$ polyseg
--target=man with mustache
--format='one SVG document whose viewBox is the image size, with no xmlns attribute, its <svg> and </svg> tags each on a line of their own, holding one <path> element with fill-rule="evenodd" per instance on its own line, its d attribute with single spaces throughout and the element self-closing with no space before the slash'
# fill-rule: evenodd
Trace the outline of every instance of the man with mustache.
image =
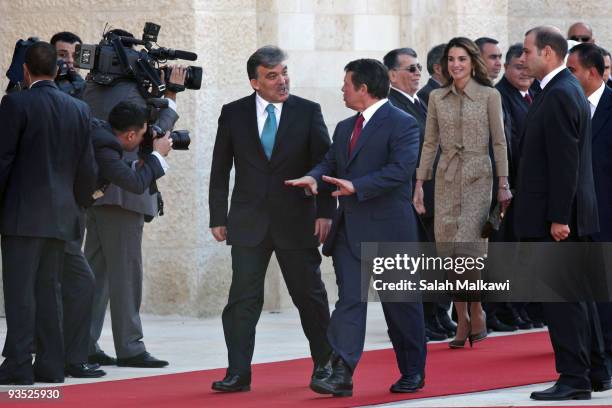
<svg viewBox="0 0 612 408">
<path fill-rule="evenodd" d="M 326 378 L 332 369 L 328 363 L 331 352 L 326 336 L 329 319 L 328 299 L 320 274 L 321 255 L 316 247 L 327 238 L 336 204 L 330 194 L 307 195 L 303 189 L 295 189 L 284 185 L 284 180 L 300 177 L 322 160 L 331 143 L 319 104 L 289 94 L 289 79 L 285 53 L 277 47 L 267 45 L 257 50 L 247 61 L 247 71 L 254 94 L 222 106 L 213 154 L 209 191 L 210 226 L 215 240 L 232 246 L 232 279 L 228 301 L 222 315 L 229 365 L 224 380 L 213 382 L 212 389 L 225 392 L 249 391 L 251 381 L 251 361 L 254 349 L 255 329 L 264 301 L 264 278 L 271 255 L 275 253 L 290 295 L 299 312 L 303 329 L 309 341 L 314 365 L 312 380 Z M 235 165 L 235 181 L 228 215 L 228 203 L 230 171 Z"/>
</svg>

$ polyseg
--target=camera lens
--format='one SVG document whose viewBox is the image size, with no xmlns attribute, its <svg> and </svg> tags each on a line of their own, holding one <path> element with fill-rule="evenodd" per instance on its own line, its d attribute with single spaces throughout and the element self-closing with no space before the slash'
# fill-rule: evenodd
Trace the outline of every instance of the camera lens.
<svg viewBox="0 0 612 408">
<path fill-rule="evenodd" d="M 172 148 L 175 150 L 188 150 L 191 141 L 190 139 L 189 132 L 186 130 L 171 131 L 170 137 L 172 140 Z"/>
</svg>

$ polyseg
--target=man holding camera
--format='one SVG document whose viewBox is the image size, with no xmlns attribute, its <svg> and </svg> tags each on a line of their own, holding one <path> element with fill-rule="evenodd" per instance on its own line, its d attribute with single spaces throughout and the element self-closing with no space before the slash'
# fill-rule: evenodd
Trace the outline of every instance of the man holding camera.
<svg viewBox="0 0 612 408">
<path fill-rule="evenodd" d="M 156 359 L 148 353 L 142 340 L 143 334 L 139 312 L 142 294 L 142 234 L 145 217 L 150 221 L 158 212 L 158 195 L 146 191 L 142 194 L 134 194 L 113 183 L 105 189 L 103 196 L 95 201 L 93 207 L 88 210 L 85 254 L 96 278 L 96 283 L 90 339 L 89 362 L 104 365 L 114 365 L 136 367 L 165 367 L 169 362 Z M 118 80 L 110 86 L 88 81 L 83 99 L 90 105 L 94 117 L 107 121 L 111 109 L 121 101 L 132 102 L 144 108 L 146 104 L 135 79 Z M 117 360 L 105 354 L 97 343 L 103 326 L 106 309 L 109 299 L 111 304 L 111 317 Z M 165 95 L 169 102 L 169 108 L 161 109 L 157 123 L 161 129 L 171 129 L 178 118 L 175 108 L 176 92 L 167 91 Z M 177 65 L 172 70 L 169 82 L 180 86 L 184 85 L 186 69 Z M 126 151 L 123 156 L 128 161 L 137 160 L 137 153 Z M 110 31 L 121 37 L 134 37 L 130 33 L 119 29 Z M 132 45 L 124 44 L 127 49 Z"/>
<path fill-rule="evenodd" d="M 3 354 L 6 358 L 0 369 L 0 384 L 30 384 L 34 381 L 59 383 L 64 381 L 64 345 L 62 329 L 62 312 L 60 280 L 65 242 L 76 239 L 79 234 L 79 205 L 85 205 L 94 190 L 96 173 L 90 138 L 90 110 L 85 104 L 59 91 L 53 81 L 56 74 L 56 50 L 46 42 L 36 42 L 25 51 L 24 78 L 30 90 L 5 96 L 0 105 L 0 123 L 4 123 L 3 142 L 0 147 L 0 231 L 2 238 L 2 263 L 7 329 L 7 334 Z M 32 367 L 31 351 L 36 340 L 36 361 Z"/>
<path fill-rule="evenodd" d="M 52 36 L 50 42 L 56 49 L 58 60 L 58 72 L 55 81 L 59 89 L 78 99 L 82 99 L 86 84 L 84 80 L 75 69 L 74 64 L 76 56 L 76 48 L 77 44 L 82 44 L 81 40 L 76 34 L 69 32 L 58 32 Z"/>
</svg>

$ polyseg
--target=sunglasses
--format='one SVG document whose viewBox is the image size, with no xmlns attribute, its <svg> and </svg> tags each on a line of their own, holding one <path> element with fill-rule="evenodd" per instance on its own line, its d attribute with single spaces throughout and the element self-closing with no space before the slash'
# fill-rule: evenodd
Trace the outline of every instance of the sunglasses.
<svg viewBox="0 0 612 408">
<path fill-rule="evenodd" d="M 592 39 L 591 38 L 590 36 L 571 36 L 570 39 L 571 40 L 579 42 L 588 42 Z"/>
<path fill-rule="evenodd" d="M 408 66 L 409 67 L 404 68 L 395 68 L 395 70 L 400 71 L 402 70 L 405 71 L 412 73 L 414 73 L 418 70 L 420 73 L 422 70 L 422 65 L 419 63 Z"/>
</svg>

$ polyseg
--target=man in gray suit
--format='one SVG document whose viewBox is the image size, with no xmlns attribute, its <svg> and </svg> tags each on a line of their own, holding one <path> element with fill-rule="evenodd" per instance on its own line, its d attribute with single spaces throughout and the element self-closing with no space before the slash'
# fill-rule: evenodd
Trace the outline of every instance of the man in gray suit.
<svg viewBox="0 0 612 408">
<path fill-rule="evenodd" d="M 165 367 L 169 362 L 156 359 L 148 353 L 142 340 L 143 334 L 139 313 L 142 295 L 142 236 L 144 221 L 152 219 L 158 212 L 158 194 L 151 194 L 148 190 L 138 196 L 111 184 L 104 193 L 87 212 L 87 232 L 85 248 L 85 254 L 96 278 L 96 286 L 94 299 L 89 362 L 104 365 L 113 365 L 137 367 Z M 83 98 L 91 108 L 93 116 L 103 120 L 107 120 L 110 110 L 121 101 L 129 101 L 145 107 L 145 101 L 139 92 L 136 82 L 125 79 L 107 87 L 89 81 Z M 111 319 L 117 360 L 105 354 L 97 343 L 103 326 L 106 309 L 110 299 Z M 169 108 L 162 109 L 157 123 L 163 129 L 171 129 L 178 118 L 175 108 L 176 93 L 166 92 L 165 97 L 169 99 Z M 181 67 L 175 67 L 169 80 L 171 83 L 183 85 L 186 71 Z M 137 152 L 124 152 L 124 160 L 132 161 L 137 159 Z M 115 34 L 128 37 L 133 35 L 122 30 L 114 30 Z"/>
</svg>

